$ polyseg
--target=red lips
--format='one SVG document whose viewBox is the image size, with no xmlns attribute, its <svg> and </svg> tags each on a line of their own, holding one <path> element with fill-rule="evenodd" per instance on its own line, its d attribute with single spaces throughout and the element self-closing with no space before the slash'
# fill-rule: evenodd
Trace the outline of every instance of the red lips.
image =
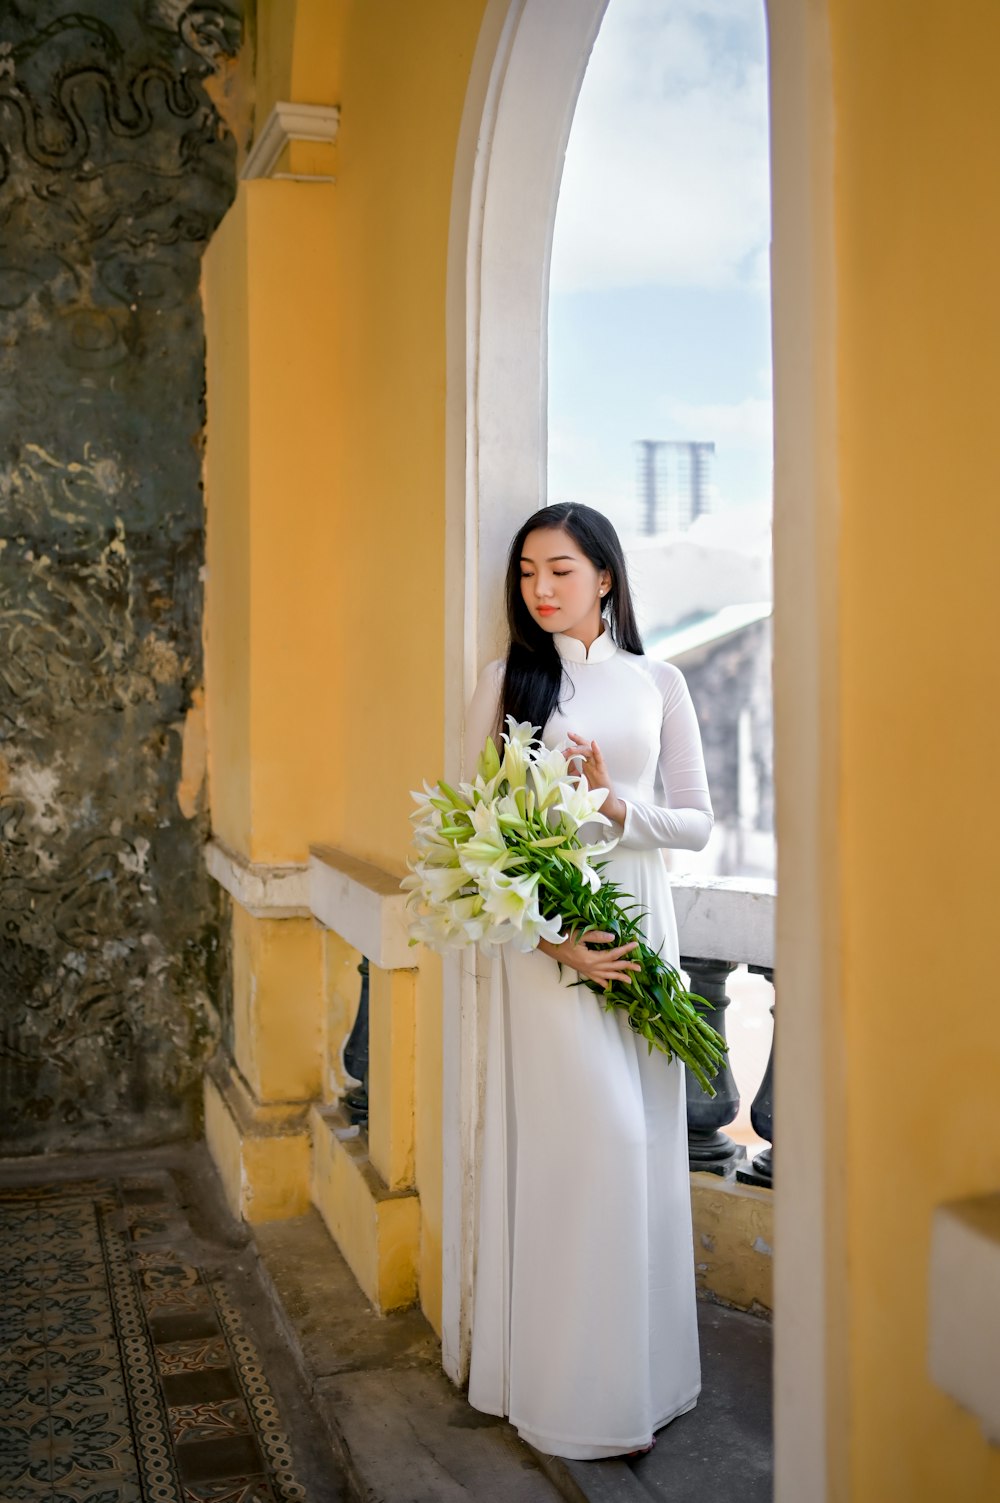
<svg viewBox="0 0 1000 1503">
<path fill-rule="evenodd" d="M 551 615 L 559 608 L 552 606 L 538 606 L 536 609 L 537 614 L 544 615 Z"/>
</svg>

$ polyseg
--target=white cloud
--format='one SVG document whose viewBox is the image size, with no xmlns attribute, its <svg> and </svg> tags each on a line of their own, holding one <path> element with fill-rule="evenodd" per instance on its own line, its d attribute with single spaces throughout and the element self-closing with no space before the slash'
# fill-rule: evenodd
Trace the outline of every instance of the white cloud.
<svg viewBox="0 0 1000 1503">
<path fill-rule="evenodd" d="M 670 425 L 672 437 L 689 440 L 710 439 L 724 443 L 733 448 L 755 448 L 762 444 L 770 444 L 773 420 L 772 404 L 769 399 L 747 398 L 735 403 L 669 403 L 665 410 L 666 420 Z"/>
<path fill-rule="evenodd" d="M 553 290 L 564 291 L 652 284 L 714 287 L 766 285 L 769 230 L 769 180 L 762 0 L 612 0 L 585 78 L 568 148 L 556 224 L 553 257 Z"/>
</svg>

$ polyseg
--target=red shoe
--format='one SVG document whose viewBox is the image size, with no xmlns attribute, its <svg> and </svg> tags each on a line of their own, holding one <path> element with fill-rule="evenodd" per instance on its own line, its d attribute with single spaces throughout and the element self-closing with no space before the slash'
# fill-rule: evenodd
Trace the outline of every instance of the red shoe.
<svg viewBox="0 0 1000 1503">
<path fill-rule="evenodd" d="M 656 1444 L 656 1438 L 654 1435 L 649 1444 L 644 1447 L 626 1453 L 628 1457 L 637 1457 L 647 1454 L 652 1451 Z"/>
</svg>

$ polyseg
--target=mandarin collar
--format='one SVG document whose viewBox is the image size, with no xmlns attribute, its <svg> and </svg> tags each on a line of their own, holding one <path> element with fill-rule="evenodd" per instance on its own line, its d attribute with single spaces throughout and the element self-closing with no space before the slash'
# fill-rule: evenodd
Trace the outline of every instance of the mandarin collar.
<svg viewBox="0 0 1000 1503">
<path fill-rule="evenodd" d="M 591 663 L 605 661 L 613 657 L 618 650 L 610 630 L 605 624 L 604 629 L 591 645 L 589 652 L 578 638 L 558 632 L 554 634 L 555 644 L 561 658 L 565 661 L 581 663 Z"/>
</svg>

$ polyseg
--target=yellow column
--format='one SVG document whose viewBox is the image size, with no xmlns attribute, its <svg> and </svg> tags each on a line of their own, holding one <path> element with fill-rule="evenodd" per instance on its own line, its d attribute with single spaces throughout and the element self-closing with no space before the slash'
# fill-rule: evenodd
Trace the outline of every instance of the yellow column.
<svg viewBox="0 0 1000 1503">
<path fill-rule="evenodd" d="M 315 828 L 317 789 L 328 772 L 334 704 L 330 663 L 340 625 L 329 581 L 336 545 L 330 481 L 333 315 L 325 290 L 333 253 L 334 189 L 329 182 L 245 181 L 205 258 L 208 436 L 206 479 L 208 576 L 206 609 L 208 756 L 214 834 L 247 870 L 305 861 Z M 271 918 L 233 903 L 234 1020 L 232 1058 L 217 1060 L 206 1083 L 206 1134 L 233 1209 L 253 1221 L 302 1213 L 309 1204 L 308 1104 L 323 1092 L 325 1034 L 322 932 L 309 916 Z"/>
<path fill-rule="evenodd" d="M 369 1146 L 372 1163 L 388 1188 L 394 1190 L 412 1186 L 414 1179 L 414 1115 L 415 971 L 385 971 L 372 964 L 370 971 L 370 1098 L 374 1105 L 369 1132 Z"/>
<path fill-rule="evenodd" d="M 991 972 L 985 939 L 995 933 L 1000 806 L 995 790 L 1000 751 L 997 681 L 1000 456 L 995 408 L 1000 378 L 1000 114 L 996 84 L 1000 15 L 996 1 L 831 0 L 836 167 L 839 466 L 841 491 L 840 592 L 842 1012 L 838 1024 L 848 1068 L 843 1078 L 842 1151 L 833 1173 L 843 1180 L 850 1427 L 837 1441 L 849 1462 L 844 1498 L 983 1503 L 1000 1497 L 1000 1448 L 988 1444 L 973 1418 L 933 1385 L 928 1368 L 928 1279 L 931 1220 L 939 1203 L 1000 1188 L 993 1084 L 1000 1076 L 1000 1036 L 978 994 Z"/>
</svg>

